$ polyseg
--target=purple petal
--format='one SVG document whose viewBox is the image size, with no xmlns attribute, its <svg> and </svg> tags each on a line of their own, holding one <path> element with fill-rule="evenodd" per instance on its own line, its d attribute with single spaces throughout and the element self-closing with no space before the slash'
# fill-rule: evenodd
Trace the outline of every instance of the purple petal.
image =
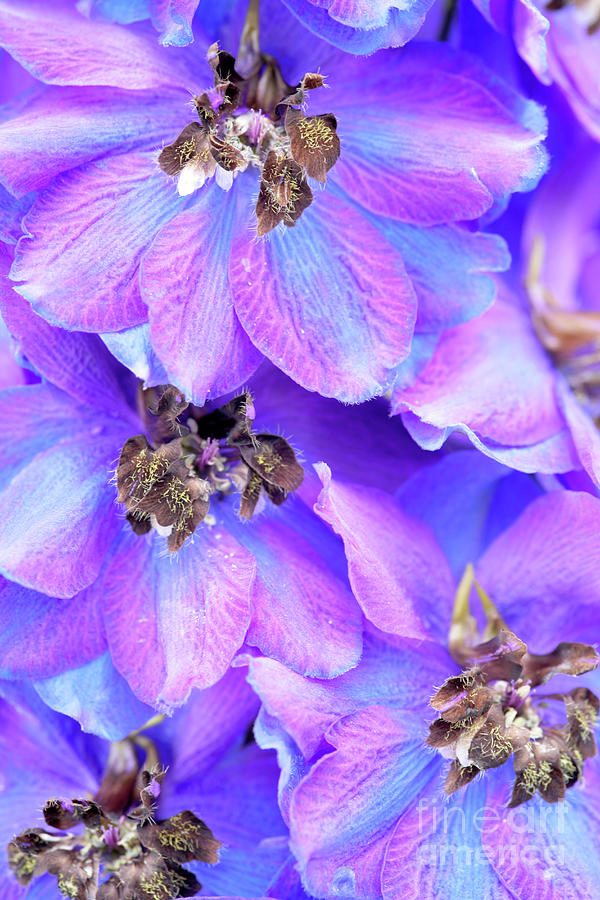
<svg viewBox="0 0 600 900">
<path fill-rule="evenodd" d="M 330 681 L 304 678 L 272 659 L 248 658 L 250 682 L 259 695 L 267 712 L 277 718 L 296 743 L 306 759 L 310 759 L 317 751 L 324 735 L 330 726 L 341 717 L 372 704 L 420 710 L 426 707 L 434 686 L 444 681 L 451 665 L 447 653 L 436 643 L 428 642 L 419 645 L 403 640 L 400 647 L 385 640 L 383 635 L 366 634 L 364 653 L 357 667 Z"/>
<path fill-rule="evenodd" d="M 141 270 L 141 291 L 148 308 L 151 341 L 167 372 L 170 380 L 201 406 L 209 394 L 213 397 L 228 392 L 246 381 L 260 363 L 261 357 L 239 324 L 233 305 L 227 274 L 227 262 L 231 251 L 237 210 L 234 196 L 224 193 L 214 182 L 198 192 L 193 209 L 179 214 L 168 224 L 161 228 L 143 259 Z"/>
<path fill-rule="evenodd" d="M 140 538 L 124 528 L 105 570 L 94 586 L 103 604 L 108 641 L 115 664 L 140 699 L 166 711 L 184 703 L 192 687 L 208 688 L 222 677 L 243 641 L 250 619 L 250 594 L 255 572 L 254 559 L 220 526 L 201 526 L 174 559 L 167 557 L 163 538 L 151 533 L 147 538 Z"/>
<path fill-rule="evenodd" d="M 180 114 L 188 97 L 185 93 L 163 90 L 160 94 L 123 91 L 110 88 L 47 88 L 36 93 L 22 110 L 16 110 L 13 116 L 0 124 L 0 175 L 5 186 L 17 196 L 46 187 L 59 174 L 102 156 L 113 149 L 120 153 L 140 148 L 159 147 L 167 137 L 180 128 Z"/>
<path fill-rule="evenodd" d="M 140 728 L 153 716 L 153 710 L 141 702 L 134 696 L 126 682 L 116 670 L 107 652 L 85 665 L 56 676 L 34 682 L 34 687 L 42 699 L 52 708 L 76 720 L 84 731 L 90 732 L 110 741 L 122 740 L 135 729 Z"/>
<path fill-rule="evenodd" d="M 154 25 L 161 34 L 161 43 L 167 46 L 171 45 L 182 46 L 191 42 L 194 38 L 192 31 L 192 21 L 200 0 L 154 0 L 152 5 L 153 11 L 152 20 Z"/>
<path fill-rule="evenodd" d="M 34 197 L 30 195 L 18 199 L 14 197 L 0 185 L 0 240 L 10 245 L 15 245 L 22 235 L 21 221 L 33 203 Z"/>
<path fill-rule="evenodd" d="M 66 396 L 48 383 L 10 388 L 0 392 L 0 485 L 4 488 L 9 485 L 12 478 L 27 465 L 36 454 L 49 449 L 66 438 L 77 436 L 83 437 L 92 426 L 89 409 L 69 402 Z"/>
<path fill-rule="evenodd" d="M 380 629 L 406 637 L 429 639 L 444 635 L 446 617 L 454 590 L 454 581 L 443 553 L 428 526 L 404 514 L 396 502 L 381 491 L 335 482 L 326 464 L 317 464 L 316 468 L 324 486 L 315 508 L 318 515 L 332 526 L 343 539 L 347 557 L 349 578 L 354 593 L 368 619 Z"/>
<path fill-rule="evenodd" d="M 558 490 L 543 496 L 531 503 L 515 523 L 494 541 L 477 564 L 478 579 L 495 601 L 510 628 L 528 642 L 534 652 L 545 652 L 553 649 L 559 639 L 588 641 L 593 633 L 593 623 L 599 621 L 600 587 L 597 576 L 597 560 L 600 553 L 600 500 L 588 494 Z"/>
<path fill-rule="evenodd" d="M 510 900 L 513 896 L 504 887 L 483 855 L 481 844 L 481 827 L 484 815 L 487 810 L 485 785 L 483 781 L 471 783 L 463 793 L 449 798 L 443 794 L 441 779 L 432 778 L 428 786 L 410 806 L 398 823 L 387 848 L 382 876 L 383 900 L 392 900 L 408 896 L 442 897 L 446 900 L 479 900 L 484 897 L 496 900 Z"/>
<path fill-rule="evenodd" d="M 573 900 L 582 897 L 596 897 L 600 875 L 597 850 L 597 824 L 599 820 L 600 776 L 598 762 L 596 758 L 586 763 L 584 784 L 580 782 L 567 791 L 564 802 L 550 806 L 538 796 L 531 798 L 525 807 L 509 810 L 505 805 L 510 796 L 509 773 L 506 779 L 494 779 L 488 790 L 488 798 L 482 822 L 481 839 L 485 853 L 499 877 L 513 896 L 534 897 L 538 900 L 554 900 L 558 897 Z"/>
<path fill-rule="evenodd" d="M 20 470 L 0 496 L 0 568 L 4 574 L 23 585 L 59 597 L 68 598 L 90 585 L 98 575 L 105 555 L 119 526 L 116 516 L 115 491 L 109 483 L 112 468 L 124 441 L 123 432 L 106 430 L 102 435 L 85 434 L 65 439 L 37 455 Z"/>
<path fill-rule="evenodd" d="M 526 446 L 550 438 L 564 427 L 564 421 L 557 406 L 555 395 L 555 375 L 550 362 L 537 340 L 525 315 L 513 306 L 498 299 L 491 309 L 474 320 L 447 331 L 442 337 L 431 361 L 413 386 L 393 393 L 392 408 L 395 413 L 410 410 L 426 423 L 440 429 L 466 425 L 485 441 L 489 440 L 504 445 Z"/>
<path fill-rule="evenodd" d="M 467 563 L 477 558 L 481 550 L 489 507 L 499 482 L 510 474 L 509 470 L 474 450 L 455 451 L 439 460 L 435 464 L 419 471 L 398 490 L 397 499 L 403 511 L 418 518 L 429 525 L 444 551 L 455 577 L 459 579 Z"/>
<path fill-rule="evenodd" d="M 229 749 L 239 742 L 240 737 L 245 735 L 258 711 L 259 700 L 246 680 L 244 670 L 228 669 L 221 680 L 211 687 L 200 691 L 193 691 L 187 703 L 165 724 L 173 733 L 173 778 L 164 786 L 161 797 L 168 798 L 171 784 L 174 792 L 180 791 L 183 784 L 189 782 L 191 791 L 198 779 L 211 772 Z"/>
<path fill-rule="evenodd" d="M 545 119 L 540 107 L 523 99 L 473 58 L 440 44 L 413 43 L 401 51 L 382 52 L 367 63 L 359 59 L 348 59 L 340 67 L 324 101 L 338 116 L 342 153 L 331 175 L 349 195 L 373 212 L 416 224 L 435 224 L 476 218 L 513 191 L 531 189 L 543 173 L 546 159 L 540 144 L 545 134 Z M 361 114 L 356 114 L 356 96 L 362 97 Z M 394 91 L 388 90 L 392 78 Z"/>
<path fill-rule="evenodd" d="M 27 420 L 30 425 L 39 415 L 51 417 L 44 407 L 47 401 L 67 426 L 70 419 L 75 422 L 80 414 L 90 421 L 101 412 L 131 423 L 132 428 L 139 430 L 139 424 L 127 401 L 127 396 L 135 388 L 134 379 L 118 364 L 96 336 L 78 333 L 70 333 L 50 325 L 32 310 L 28 303 L 12 289 L 6 296 L 0 298 L 2 315 L 12 335 L 19 343 L 20 353 L 37 372 L 79 402 L 88 405 L 87 411 L 74 403 L 69 409 L 68 399 L 49 389 L 36 391 L 37 400 L 23 391 L 20 396 L 25 403 L 30 396 L 40 411 Z"/>
<path fill-rule="evenodd" d="M 100 750 L 100 742 L 94 742 L 82 753 L 80 730 L 76 723 L 59 716 L 41 701 L 32 688 L 21 683 L 1 682 L 0 687 L 0 749 L 3 760 L 3 789 L 0 793 L 0 840 L 4 848 L 16 833 L 37 823 L 33 820 L 53 792 L 55 796 L 81 796 L 83 791 L 95 792 L 98 785 L 98 761 L 100 754 L 94 759 L 89 750 Z"/>
<path fill-rule="evenodd" d="M 331 728 L 326 738 L 337 750 L 320 759 L 295 791 L 290 810 L 291 847 L 299 861 L 305 887 L 317 896 L 351 896 L 357 900 L 379 896 L 381 868 L 386 846 L 398 817 L 434 774 L 438 765 L 424 747 L 410 713 L 373 706 L 345 718 Z"/>
<path fill-rule="evenodd" d="M 257 564 L 257 577 L 252 593 L 253 614 L 246 640 L 264 654 L 280 661 L 293 670 L 305 675 L 327 678 L 339 675 L 358 663 L 362 648 L 362 617 L 360 609 L 344 581 L 335 575 L 327 561 L 326 542 L 321 547 L 315 546 L 322 526 L 317 519 L 313 526 L 312 545 L 294 524 L 294 508 L 288 514 L 272 519 L 264 518 L 249 526 L 231 524 L 229 529 L 254 556 Z"/>
<path fill-rule="evenodd" d="M 512 447 L 498 444 L 493 441 L 484 441 L 471 429 L 463 424 L 460 428 L 476 448 L 489 457 L 509 467 L 528 473 L 566 473 L 578 468 L 580 462 L 569 430 L 566 426 L 549 438 L 535 443 L 527 447 Z M 433 450 L 439 449 L 453 432 L 453 428 L 440 429 L 425 423 L 410 412 L 402 413 L 402 422 L 415 441 L 424 449 Z"/>
<path fill-rule="evenodd" d="M 268 239 L 258 241 L 240 229 L 232 256 L 230 270 L 236 313 L 256 347 L 304 388 L 353 403 L 383 392 L 390 379 L 390 370 L 408 355 L 416 311 L 414 293 L 400 256 L 358 210 L 328 189 L 317 197 L 294 229 L 273 232 Z"/>
<path fill-rule="evenodd" d="M 82 331 L 117 331 L 145 320 L 148 312 L 141 299 L 137 279 L 137 268 L 142 254 L 158 228 L 181 208 L 182 202 L 169 180 L 156 170 L 155 154 L 128 153 L 94 163 L 58 178 L 40 195 L 24 222 L 30 234 L 19 241 L 11 276 L 13 280 L 26 282 L 18 290 L 38 312 L 54 324 Z"/>
<path fill-rule="evenodd" d="M 70 599 L 62 600 L 32 591 L 0 577 L 0 604 L 1 614 L 0 645 L 0 677 L 11 678 L 44 678 L 83 665 L 103 653 L 106 648 L 102 618 L 96 604 L 87 598 L 84 591 Z"/>
<path fill-rule="evenodd" d="M 148 323 L 143 323 L 120 332 L 108 333 L 100 335 L 109 352 L 148 386 L 153 386 L 168 383 L 169 379 L 163 366 L 153 349 L 150 339 Z"/>
<path fill-rule="evenodd" d="M 600 436 L 596 425 L 587 413 L 580 405 L 565 382 L 561 378 L 557 383 L 557 399 L 568 426 L 578 455 L 582 466 L 596 486 L 600 486 Z"/>
<path fill-rule="evenodd" d="M 163 50 L 152 40 L 121 26 L 100 22 L 91 22 L 69 7 L 26 0 L 3 0 L 0 4 L 0 45 L 6 48 L 14 58 L 37 78 L 48 83 L 64 85 L 104 85 L 134 89 L 188 87 L 184 71 L 167 51 Z"/>
<path fill-rule="evenodd" d="M 434 226 L 426 229 L 388 220 L 377 220 L 378 227 L 403 256 L 407 272 L 417 295 L 418 307 L 416 329 L 421 328 L 429 337 L 429 332 L 454 326 L 481 314 L 491 305 L 496 294 L 496 285 L 489 273 L 508 269 L 510 258 L 504 241 L 498 236 L 469 231 L 456 225 Z"/>
<path fill-rule="evenodd" d="M 347 0 L 340 2 L 333 0 L 283 0 L 307 28 L 341 49 L 355 54 L 370 54 L 381 48 L 402 46 L 417 33 L 431 4 L 428 0 L 412 0 L 406 5 L 380 0 L 375 3 Z"/>
<path fill-rule="evenodd" d="M 568 8 L 557 17 L 553 14 L 547 40 L 549 55 L 549 68 L 555 82 L 561 87 L 577 117 L 586 129 L 596 140 L 600 139 L 600 87 L 596 76 L 598 65 L 598 54 L 600 43 L 598 32 L 590 36 L 582 23 L 576 10 Z"/>
</svg>

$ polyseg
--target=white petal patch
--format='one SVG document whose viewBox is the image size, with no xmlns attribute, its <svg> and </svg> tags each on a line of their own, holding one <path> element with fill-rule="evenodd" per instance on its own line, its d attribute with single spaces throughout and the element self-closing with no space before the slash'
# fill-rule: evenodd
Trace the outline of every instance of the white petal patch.
<svg viewBox="0 0 600 900">
<path fill-rule="evenodd" d="M 215 172 L 215 179 L 220 188 L 225 191 L 229 191 L 233 184 L 234 175 L 233 171 L 228 171 L 217 165 Z"/>
<path fill-rule="evenodd" d="M 204 185 L 207 176 L 203 168 L 199 166 L 194 162 L 189 162 L 182 170 L 179 175 L 177 189 L 180 196 L 186 196 L 191 194 L 196 190 Z"/>
</svg>

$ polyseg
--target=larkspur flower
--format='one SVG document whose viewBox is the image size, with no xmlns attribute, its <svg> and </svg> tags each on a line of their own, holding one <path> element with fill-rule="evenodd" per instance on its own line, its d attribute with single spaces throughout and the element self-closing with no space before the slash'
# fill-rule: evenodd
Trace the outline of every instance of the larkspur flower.
<svg viewBox="0 0 600 900">
<path fill-rule="evenodd" d="M 412 477 L 400 490 L 396 504 L 380 503 L 390 541 L 378 544 L 378 567 L 367 564 L 375 541 L 361 515 L 352 520 L 349 511 L 362 508 L 357 491 L 328 479 L 325 471 L 321 510 L 347 541 L 350 578 L 356 591 L 372 591 L 393 604 L 408 593 L 418 598 L 404 636 L 370 629 L 359 667 L 330 682 L 299 677 L 271 659 L 249 660 L 251 682 L 264 701 L 255 732 L 262 746 L 277 748 L 282 769 L 280 800 L 307 891 L 317 897 L 398 899 L 424 896 L 509 898 L 598 896 L 597 830 L 599 773 L 593 734 L 598 708 L 598 653 L 590 644 L 598 636 L 599 585 L 596 569 L 599 547 L 600 502 L 586 493 L 559 491 L 532 497 L 531 480 L 471 451 L 456 452 Z M 427 544 L 428 570 L 447 600 L 432 603 L 413 555 L 417 531 L 421 549 Z M 469 556 L 477 563 L 457 588 L 454 575 Z M 439 715 L 429 729 L 431 702 Z M 472 587 L 476 576 L 482 608 Z M 370 512 L 374 514 L 378 497 L 373 495 Z"/>
<path fill-rule="evenodd" d="M 587 476 L 580 486 L 594 490 L 600 483 L 600 437 L 598 433 L 598 300 L 594 280 L 600 209 L 596 189 L 600 160 L 596 143 L 580 138 L 536 192 L 516 235 L 523 248 L 512 276 L 514 286 L 501 285 L 496 303 L 477 320 L 449 331 L 441 339 L 432 358 L 412 384 L 392 394 L 392 411 L 402 414 L 405 424 L 420 444 L 434 450 L 457 428 L 465 432 L 479 449 L 502 462 L 527 472 L 566 473 L 574 471 Z"/>
<path fill-rule="evenodd" d="M 512 191 L 532 188 L 543 168 L 541 109 L 525 101 L 473 59 L 445 46 L 421 43 L 363 60 L 333 49 L 306 30 L 275 0 L 261 6 L 260 54 L 254 27 L 245 30 L 235 70 L 212 55 L 214 73 L 196 46 L 169 50 L 159 47 L 145 24 L 124 26 L 88 20 L 66 5 L 56 9 L 2 0 L 0 41 L 41 82 L 25 110 L 15 106 L 13 116 L 0 127 L 2 181 L 16 195 L 40 191 L 25 221 L 11 276 L 39 314 L 66 328 L 107 334 L 108 347 L 143 378 L 175 384 L 198 404 L 244 383 L 264 355 L 306 388 L 349 401 L 359 401 L 389 389 L 400 367 L 405 380 L 411 373 L 411 348 L 419 359 L 446 328 L 480 314 L 492 301 L 494 286 L 485 273 L 508 265 L 503 242 L 463 225 L 499 209 Z M 327 174 L 327 185 L 302 212 L 312 192 L 303 171 L 314 171 L 299 151 L 302 129 L 319 127 L 322 140 L 334 142 L 335 121 L 342 153 Z M 205 151 L 208 181 L 191 196 L 179 197 L 174 182 L 156 166 L 161 147 L 176 144 L 182 191 L 197 185 Z M 283 226 L 257 241 L 254 208 L 267 161 L 264 195 L 283 213 Z M 209 36 L 235 52 L 243 16 Z M 201 118 L 185 109 L 192 90 Z M 315 160 L 324 154 L 321 145 L 305 152 Z M 311 120 L 299 106 L 309 93 Z M 222 95 L 233 78 L 235 99 Z M 327 75 L 326 87 L 316 88 L 319 73 Z M 206 49 L 211 40 L 198 35 L 197 46 Z"/>
<path fill-rule="evenodd" d="M 384 400 L 355 410 L 307 393 L 270 366 L 252 380 L 253 409 L 246 394 L 227 407 L 228 398 L 202 411 L 183 402 L 171 408 L 172 390 L 145 393 L 133 375 L 112 358 L 97 336 L 60 331 L 32 313 L 27 303 L 10 298 L 4 313 L 25 362 L 44 378 L 41 384 L 7 389 L 2 395 L 2 491 L 0 495 L 0 569 L 3 575 L 1 666 L 5 677 L 47 678 L 101 659 L 109 650 L 117 670 L 144 702 L 167 709 L 182 703 L 192 686 L 207 687 L 220 677 L 241 645 L 250 645 L 304 672 L 330 678 L 356 664 L 361 652 L 362 614 L 347 584 L 343 551 L 337 538 L 311 509 L 317 493 L 310 463 L 326 459 L 339 478 L 391 490 L 428 456 L 414 445 L 398 421 L 389 421 Z M 304 454 L 305 479 L 296 495 L 286 498 L 287 490 L 298 485 L 302 471 L 281 428 Z M 347 454 L 348 439 L 356 442 L 357 454 Z"/>
<path fill-rule="evenodd" d="M 85 732 L 69 717 L 53 712 L 27 686 L 0 682 L 0 704 L 2 764 L 0 893 L 5 900 L 17 900 L 23 896 L 55 900 L 62 898 L 131 898 L 137 900 L 167 900 L 182 896 L 263 897 L 289 858 L 287 833 L 277 807 L 277 766 L 274 758 L 246 740 L 258 702 L 240 672 L 231 672 L 215 688 L 193 694 L 188 705 L 170 720 L 139 720 L 137 729 L 111 744 Z"/>
<path fill-rule="evenodd" d="M 503 0 L 493 3 L 483 0 L 473 0 L 476 6 L 491 25 L 502 34 L 508 34 L 518 53 L 543 85 L 555 84 L 565 98 L 581 123 L 595 139 L 600 138 L 600 89 L 596 72 L 600 66 L 600 8 L 595 0 Z M 473 20 L 469 19 L 471 29 L 477 31 Z"/>
</svg>

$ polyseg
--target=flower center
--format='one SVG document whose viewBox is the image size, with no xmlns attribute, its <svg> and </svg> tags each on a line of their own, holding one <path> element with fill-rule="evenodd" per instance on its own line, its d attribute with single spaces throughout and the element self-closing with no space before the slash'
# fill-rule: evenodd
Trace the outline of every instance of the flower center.
<svg viewBox="0 0 600 900">
<path fill-rule="evenodd" d="M 336 132 L 337 120 L 332 114 L 305 116 L 302 110 L 309 91 L 324 86 L 324 77 L 316 73 L 307 73 L 298 85 L 292 86 L 285 82 L 275 58 L 259 50 L 257 4 L 251 3 L 238 55 L 241 74 L 236 68 L 236 59 L 215 44 L 209 49 L 207 57 L 214 74 L 214 86 L 192 99 L 199 119 L 187 125 L 172 144 L 164 147 L 159 156 L 159 165 L 167 175 L 178 176 L 178 193 L 189 195 L 212 176 L 223 190 L 229 190 L 238 174 L 253 166 L 260 174 L 259 196 L 255 208 L 258 236 L 264 235 L 280 224 L 292 227 L 314 198 L 306 176 L 325 184 L 327 173 L 339 157 L 340 143 Z"/>
<path fill-rule="evenodd" d="M 600 427 L 600 313 L 590 310 L 569 311 L 563 308 L 553 294 L 544 287 L 541 281 L 541 273 L 544 255 L 544 241 L 539 235 L 533 242 L 525 284 L 531 307 L 533 325 L 540 341 L 564 376 L 574 394 L 598 427 Z"/>
<path fill-rule="evenodd" d="M 181 865 L 192 860 L 217 863 L 220 844 L 207 826 L 188 809 L 166 820 L 154 820 L 155 805 L 165 773 L 158 762 L 154 745 L 146 738 L 132 736 L 111 746 L 106 769 L 99 789 L 93 799 L 49 800 L 43 808 L 44 821 L 54 831 L 38 828 L 27 829 L 12 840 L 8 846 L 9 866 L 20 884 L 27 885 L 34 879 L 46 873 L 56 877 L 59 892 L 71 900 L 120 900 L 127 897 L 142 900 L 168 900 L 196 895 L 201 887 L 194 875 Z M 145 764 L 139 767 L 135 746 L 146 751 Z"/>
<path fill-rule="evenodd" d="M 169 386 L 142 392 L 141 400 L 150 440 L 144 435 L 138 435 L 127 440 L 121 451 L 116 473 L 118 500 L 127 508 L 127 519 L 137 535 L 147 534 L 152 528 L 167 537 L 168 551 L 177 552 L 200 523 L 214 524 L 214 519 L 209 513 L 211 496 L 215 495 L 221 498 L 235 491 L 242 493 L 239 512 L 242 518 L 251 518 L 263 496 L 276 505 L 282 505 L 290 491 L 296 490 L 302 482 L 304 473 L 291 447 L 283 437 L 267 433 L 253 433 L 252 428 L 255 412 L 250 393 L 241 394 L 219 409 L 207 412 L 187 403 L 176 388 Z"/>
<path fill-rule="evenodd" d="M 596 695 L 586 688 L 576 688 L 569 693 L 541 695 L 538 689 L 556 674 L 576 676 L 594 669 L 600 661 L 596 650 L 589 645 L 561 642 L 551 653 L 540 655 L 530 653 L 525 644 L 506 628 L 489 597 L 478 587 L 488 622 L 484 643 L 472 644 L 477 625 L 468 612 L 468 596 L 474 581 L 472 566 L 468 568 L 458 588 L 450 637 L 450 648 L 454 657 L 465 667 L 462 674 L 449 677 L 429 701 L 440 716 L 431 725 L 427 743 L 452 761 L 445 783 L 445 791 L 450 794 L 467 784 L 480 772 L 503 765 L 512 755 L 516 777 L 509 806 L 514 807 L 530 799 L 537 791 L 546 802 L 563 801 L 567 789 L 581 777 L 584 760 L 596 754 L 594 734 L 600 704 Z"/>
</svg>

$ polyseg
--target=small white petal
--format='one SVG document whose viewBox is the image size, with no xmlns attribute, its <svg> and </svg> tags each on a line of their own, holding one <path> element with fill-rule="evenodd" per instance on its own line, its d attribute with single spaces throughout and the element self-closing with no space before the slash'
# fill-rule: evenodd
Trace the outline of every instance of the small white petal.
<svg viewBox="0 0 600 900">
<path fill-rule="evenodd" d="M 218 164 L 215 171 L 215 179 L 220 188 L 225 191 L 229 191 L 233 184 L 233 177 L 234 179 L 233 171 L 228 171 L 224 169 Z"/>
<path fill-rule="evenodd" d="M 187 164 L 182 170 L 179 176 L 177 188 L 180 196 L 185 196 L 189 195 L 199 188 L 203 186 L 206 180 L 206 175 L 203 169 L 192 162 Z"/>
</svg>

